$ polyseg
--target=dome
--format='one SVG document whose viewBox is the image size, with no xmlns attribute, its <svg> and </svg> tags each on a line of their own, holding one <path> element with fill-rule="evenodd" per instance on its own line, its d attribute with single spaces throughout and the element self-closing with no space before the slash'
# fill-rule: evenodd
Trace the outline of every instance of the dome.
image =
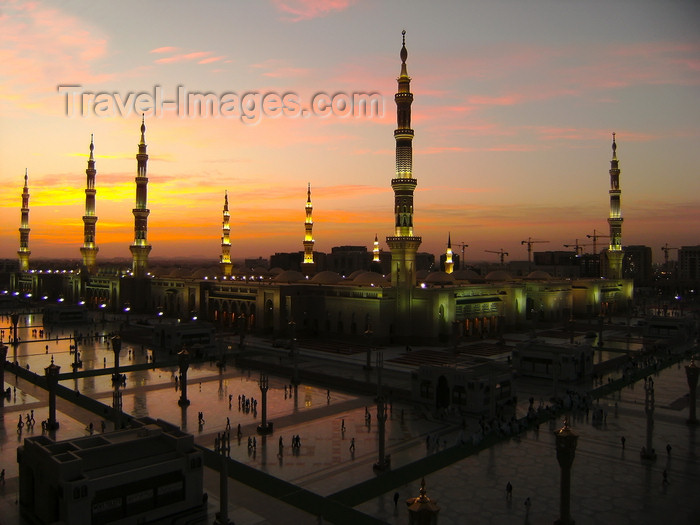
<svg viewBox="0 0 700 525">
<path fill-rule="evenodd" d="M 284 272 L 284 271 L 282 268 L 278 267 L 274 267 L 268 271 L 269 274 L 275 276 L 280 274 Z"/>
<path fill-rule="evenodd" d="M 469 269 L 464 269 L 455 271 L 451 274 L 453 278 L 457 281 L 483 281 L 483 277 L 477 273 L 473 270 Z"/>
<path fill-rule="evenodd" d="M 539 280 L 552 280 L 553 278 L 550 273 L 540 270 L 536 270 L 527 275 L 526 279 Z"/>
<path fill-rule="evenodd" d="M 487 274 L 485 278 L 486 281 L 507 281 L 512 280 L 512 276 L 507 272 L 503 270 L 494 270 Z"/>
<path fill-rule="evenodd" d="M 300 272 L 293 270 L 288 270 L 281 273 L 274 278 L 274 282 L 283 282 L 290 283 L 304 281 L 306 280 L 305 276 Z"/>
<path fill-rule="evenodd" d="M 383 285 L 387 285 L 387 279 L 383 275 L 373 272 L 365 271 L 353 279 L 352 283 L 358 285 L 370 285 L 372 284 L 381 286 Z"/>
<path fill-rule="evenodd" d="M 443 271 L 430 272 L 423 282 L 427 284 L 454 284 L 455 279 L 452 275 L 447 273 Z"/>
<path fill-rule="evenodd" d="M 202 279 L 205 277 L 212 275 L 212 276 L 216 275 L 220 272 L 212 272 L 210 269 L 206 268 L 202 268 L 195 271 L 191 276 L 197 279 Z"/>
<path fill-rule="evenodd" d="M 366 270 L 355 270 L 348 276 L 347 277 L 348 280 L 352 280 L 354 279 L 358 276 L 364 273 L 365 273 Z"/>
<path fill-rule="evenodd" d="M 418 281 L 422 281 L 427 278 L 428 274 L 429 276 L 429 271 L 427 270 L 418 270 L 416 273 L 416 278 Z"/>
<path fill-rule="evenodd" d="M 324 284 L 333 284 L 337 283 L 342 280 L 341 276 L 337 273 L 332 271 L 322 271 L 317 274 L 312 278 L 310 280 L 311 283 Z"/>
</svg>

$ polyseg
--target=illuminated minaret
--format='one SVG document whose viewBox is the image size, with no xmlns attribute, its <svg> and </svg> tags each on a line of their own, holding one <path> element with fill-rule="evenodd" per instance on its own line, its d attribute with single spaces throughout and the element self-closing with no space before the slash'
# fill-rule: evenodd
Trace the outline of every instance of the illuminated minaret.
<svg viewBox="0 0 700 525">
<path fill-rule="evenodd" d="M 609 170 L 610 178 L 610 214 L 608 220 L 610 228 L 610 242 L 607 255 L 608 259 L 608 266 L 607 277 L 611 279 L 620 279 L 622 276 L 622 265 L 623 255 L 621 235 L 622 225 L 623 219 L 621 215 L 621 193 L 619 181 L 620 171 L 616 151 L 617 147 L 615 139 L 615 133 L 613 133 L 611 169 Z"/>
<path fill-rule="evenodd" d="M 31 253 L 29 249 L 29 235 L 30 231 L 29 224 L 29 203 L 28 176 L 27 171 L 25 168 L 24 184 L 22 196 L 21 221 L 21 227 L 19 228 L 20 236 L 20 247 L 18 251 L 19 261 L 19 267 L 20 271 L 29 271 L 29 257 Z"/>
<path fill-rule="evenodd" d="M 305 219 L 305 234 L 303 243 L 304 249 L 304 257 L 302 265 L 302 273 L 308 276 L 314 272 L 315 268 L 313 253 L 314 241 L 312 232 L 313 226 L 312 212 L 313 208 L 311 200 L 311 195 L 310 184 L 309 182 L 307 192 L 307 201 L 305 207 L 306 218 Z"/>
<path fill-rule="evenodd" d="M 378 238 L 377 234 L 375 234 L 375 238 L 373 248 L 373 262 L 378 263 L 380 262 L 380 252 Z"/>
<path fill-rule="evenodd" d="M 147 166 L 148 156 L 146 151 L 147 147 L 145 140 L 145 122 L 142 116 L 141 133 L 141 139 L 139 145 L 139 151 L 136 156 L 138 169 L 137 175 L 135 179 L 136 185 L 136 203 L 135 207 L 132 211 L 134 216 L 134 243 L 129 247 L 132 254 L 133 264 L 132 270 L 134 277 L 145 277 L 148 265 L 148 256 L 152 248 L 148 243 L 147 238 L 147 222 L 150 211 L 147 207 L 147 187 L 148 183 L 147 172 Z"/>
<path fill-rule="evenodd" d="M 95 181 L 95 177 L 96 173 L 94 155 L 94 144 L 93 137 L 91 134 L 90 152 L 86 172 L 87 180 L 85 192 L 85 215 L 83 216 L 84 228 L 84 243 L 80 250 L 82 257 L 82 262 L 83 266 L 88 273 L 94 273 L 96 266 L 96 257 L 99 250 L 95 242 L 96 236 L 96 223 L 98 219 L 95 213 L 95 200 L 96 196 Z"/>
<path fill-rule="evenodd" d="M 225 200 L 223 210 L 223 218 L 222 229 L 221 248 L 222 252 L 220 258 L 220 264 L 223 276 L 231 276 L 232 272 L 232 264 L 230 256 L 231 247 L 230 234 L 230 225 L 229 223 L 230 217 L 227 192 L 225 192 Z"/>
<path fill-rule="evenodd" d="M 411 105 L 414 97 L 410 90 L 410 78 L 407 73 L 406 60 L 408 55 L 405 45 L 405 31 L 402 31 L 403 39 L 400 55 L 402 64 L 398 80 L 398 92 L 394 95 L 397 108 L 397 128 L 394 132 L 396 144 L 396 175 L 390 182 L 394 192 L 395 228 L 394 235 L 385 238 L 391 251 L 391 284 L 396 290 L 397 324 L 397 332 L 404 336 L 410 335 L 412 298 L 416 280 L 415 258 L 417 250 L 421 243 L 421 238 L 413 234 L 413 194 L 418 182 L 412 175 L 412 141 L 415 133 L 411 127 Z"/>
<path fill-rule="evenodd" d="M 447 245 L 445 262 L 444 267 L 445 267 L 444 271 L 449 274 L 453 272 L 454 267 L 453 258 L 453 254 L 451 246 L 451 236 L 448 232 L 448 241 Z"/>
</svg>

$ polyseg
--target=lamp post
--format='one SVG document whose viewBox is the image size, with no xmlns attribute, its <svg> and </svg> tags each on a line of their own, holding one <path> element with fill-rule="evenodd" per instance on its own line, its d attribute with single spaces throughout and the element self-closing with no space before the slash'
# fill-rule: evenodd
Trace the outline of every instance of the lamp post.
<svg viewBox="0 0 700 525">
<path fill-rule="evenodd" d="M 13 345 L 16 347 L 18 344 L 18 328 L 19 314 L 13 312 L 10 316 L 11 321 L 12 325 L 12 337 Z"/>
<path fill-rule="evenodd" d="M 178 362 L 180 373 L 180 387 L 181 395 L 177 405 L 183 407 L 189 406 L 190 402 L 187 398 L 187 372 L 190 360 L 190 355 L 186 348 L 183 348 L 178 354 Z"/>
<path fill-rule="evenodd" d="M 690 391 L 689 396 L 689 415 L 688 424 L 692 425 L 696 425 L 698 422 L 696 415 L 696 401 L 698 378 L 700 373 L 700 369 L 695 365 L 694 361 L 691 357 L 691 363 L 685 367 L 688 386 Z"/>
<path fill-rule="evenodd" d="M 568 420 L 565 418 L 563 427 L 555 432 L 556 450 L 557 460 L 560 466 L 561 471 L 560 486 L 560 518 L 555 521 L 555 525 L 574 525 L 570 512 L 571 478 L 571 468 L 574 460 L 578 437 L 568 426 Z"/>
<path fill-rule="evenodd" d="M 0 408 L 4 407 L 5 392 L 4 389 L 4 372 L 7 354 L 8 346 L 3 344 L 0 340 L 0 403 Z"/>
<path fill-rule="evenodd" d="M 269 380 L 268 376 L 261 372 L 259 382 L 258 382 L 261 393 L 261 424 L 257 428 L 257 432 L 262 435 L 272 433 L 273 428 L 273 424 L 267 422 L 267 392 L 269 388 Z"/>
<path fill-rule="evenodd" d="M 367 343 L 366 363 L 364 366 L 364 370 L 372 370 L 371 361 L 372 339 L 373 332 L 370 326 L 364 333 Z"/>
<path fill-rule="evenodd" d="M 296 324 L 292 319 L 288 324 L 290 335 L 290 353 L 293 363 L 293 373 L 291 381 L 293 385 L 299 385 L 298 364 L 295 332 L 296 328 Z"/>
<path fill-rule="evenodd" d="M 427 495 L 425 487 L 425 478 L 423 478 L 421 484 L 420 492 L 418 497 L 410 498 L 405 502 L 408 507 L 409 517 L 409 525 L 437 525 L 438 514 L 440 510 L 436 502 L 430 499 Z"/>
<path fill-rule="evenodd" d="M 385 426 L 387 418 L 386 409 L 382 388 L 382 380 L 381 371 L 383 367 L 383 355 L 379 351 L 376 356 L 377 376 L 377 411 L 378 433 L 378 461 L 373 465 L 373 469 L 382 471 L 387 469 L 390 463 L 385 453 Z"/>
<path fill-rule="evenodd" d="M 56 388 L 58 381 L 58 375 L 61 367 L 54 364 L 53 356 L 52 356 L 50 365 L 44 369 L 49 393 L 49 415 L 46 427 L 47 430 L 55 430 L 59 428 L 59 424 L 56 418 Z"/>
<path fill-rule="evenodd" d="M 220 508 L 213 525 L 233 525 L 233 521 L 230 521 L 228 517 L 228 458 L 230 455 L 230 431 L 219 433 L 215 439 L 215 452 L 220 455 L 221 459 L 220 478 L 220 489 L 219 494 Z"/>
<path fill-rule="evenodd" d="M 652 460 L 656 459 L 656 454 L 652 445 L 653 429 L 654 425 L 653 416 L 655 404 L 654 381 L 652 377 L 644 378 L 645 401 L 646 427 L 646 446 L 641 454 L 642 458 Z"/>
<path fill-rule="evenodd" d="M 119 372 L 119 367 L 120 365 L 119 358 L 121 347 L 121 340 L 120 336 L 113 336 L 111 339 L 111 344 L 114 355 L 114 372 L 112 375 L 112 381 L 113 385 L 122 383 L 121 378 Z"/>
</svg>

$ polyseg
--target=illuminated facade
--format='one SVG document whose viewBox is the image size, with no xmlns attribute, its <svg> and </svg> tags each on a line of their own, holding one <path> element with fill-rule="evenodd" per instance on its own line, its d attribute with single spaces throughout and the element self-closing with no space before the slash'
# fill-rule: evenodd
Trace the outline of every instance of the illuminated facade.
<svg viewBox="0 0 700 525">
<path fill-rule="evenodd" d="M 313 208 L 311 197 L 310 182 L 307 189 L 307 199 L 305 207 L 305 234 L 303 242 L 304 252 L 304 257 L 301 267 L 303 272 L 307 277 L 313 274 L 315 269 L 313 249 L 315 242 L 313 238 L 313 220 L 312 216 Z"/>
<path fill-rule="evenodd" d="M 610 212 L 608 220 L 610 230 L 610 242 L 607 257 L 608 261 L 606 277 L 610 279 L 622 279 L 622 264 L 623 258 L 622 239 L 621 235 L 623 218 L 621 212 L 621 206 L 620 171 L 616 151 L 617 147 L 615 139 L 615 133 L 613 133 L 611 166 L 609 171 L 610 177 L 610 188 L 609 192 L 610 200 Z"/>
<path fill-rule="evenodd" d="M 94 155 L 94 144 L 93 137 L 91 134 L 91 142 L 89 148 L 90 152 L 86 172 L 87 179 L 85 193 L 85 214 L 82 219 L 84 224 L 84 242 L 80 250 L 82 257 L 82 264 L 84 269 L 91 274 L 95 272 L 96 268 L 96 257 L 99 250 L 96 244 L 96 223 L 98 219 L 96 215 L 96 198 L 95 179 L 96 173 Z"/>
<path fill-rule="evenodd" d="M 30 196 L 28 188 L 28 173 L 26 169 L 25 171 L 23 192 L 22 194 L 21 225 L 19 229 L 20 237 L 20 247 L 18 251 L 19 261 L 19 270 L 25 272 L 29 270 L 29 257 L 31 253 L 29 249 L 29 235 L 30 231 L 29 224 L 29 196 Z"/>
<path fill-rule="evenodd" d="M 142 117 L 141 132 L 141 138 L 138 146 L 139 150 L 136 156 L 137 160 L 137 175 L 135 179 L 136 185 L 136 203 L 135 207 L 132 211 L 134 216 L 134 242 L 130 247 L 133 261 L 132 266 L 133 277 L 146 277 L 148 266 L 148 256 L 152 248 L 147 239 L 148 218 L 150 211 L 147 207 L 147 188 L 148 184 L 147 171 L 147 163 L 148 159 L 147 148 L 145 141 L 145 122 Z"/>
<path fill-rule="evenodd" d="M 228 198 L 226 190 L 223 212 L 221 247 L 220 265 L 222 274 L 225 276 L 231 276 L 233 267 L 230 256 L 231 247 L 230 234 L 230 216 Z"/>
</svg>

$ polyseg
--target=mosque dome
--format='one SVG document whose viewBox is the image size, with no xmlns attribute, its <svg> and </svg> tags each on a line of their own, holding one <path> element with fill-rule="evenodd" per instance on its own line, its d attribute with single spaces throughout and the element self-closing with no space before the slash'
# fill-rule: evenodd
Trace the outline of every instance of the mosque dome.
<svg viewBox="0 0 700 525">
<path fill-rule="evenodd" d="M 286 270 L 281 273 L 274 278 L 274 282 L 288 283 L 292 283 L 296 282 L 305 281 L 306 279 L 304 275 L 301 272 L 293 270 Z"/>
<path fill-rule="evenodd" d="M 329 285 L 331 284 L 335 284 L 342 280 L 342 277 L 338 273 L 331 271 L 323 271 L 318 273 L 312 278 L 310 280 L 311 283 L 321 284 L 325 284 Z"/>
<path fill-rule="evenodd" d="M 423 281 L 424 283 L 429 284 L 455 284 L 455 279 L 452 275 L 447 273 L 443 271 L 430 272 L 427 277 Z"/>
<path fill-rule="evenodd" d="M 378 273 L 373 272 L 365 271 L 353 279 L 352 284 L 359 285 L 373 285 L 383 286 L 387 285 L 387 279 L 382 275 Z"/>
<path fill-rule="evenodd" d="M 507 272 L 503 270 L 495 270 L 488 273 L 485 278 L 486 281 L 507 281 L 512 280 L 512 276 Z"/>
<path fill-rule="evenodd" d="M 348 280 L 353 280 L 358 276 L 364 273 L 365 273 L 366 270 L 355 270 L 348 276 L 347 277 Z"/>
<path fill-rule="evenodd" d="M 455 281 L 483 281 L 483 277 L 477 273 L 473 270 L 469 269 L 463 269 L 461 270 L 455 271 L 451 274 Z"/>
<path fill-rule="evenodd" d="M 533 280 L 552 280 L 553 278 L 550 273 L 540 270 L 536 270 L 527 275 L 526 279 Z"/>
</svg>

